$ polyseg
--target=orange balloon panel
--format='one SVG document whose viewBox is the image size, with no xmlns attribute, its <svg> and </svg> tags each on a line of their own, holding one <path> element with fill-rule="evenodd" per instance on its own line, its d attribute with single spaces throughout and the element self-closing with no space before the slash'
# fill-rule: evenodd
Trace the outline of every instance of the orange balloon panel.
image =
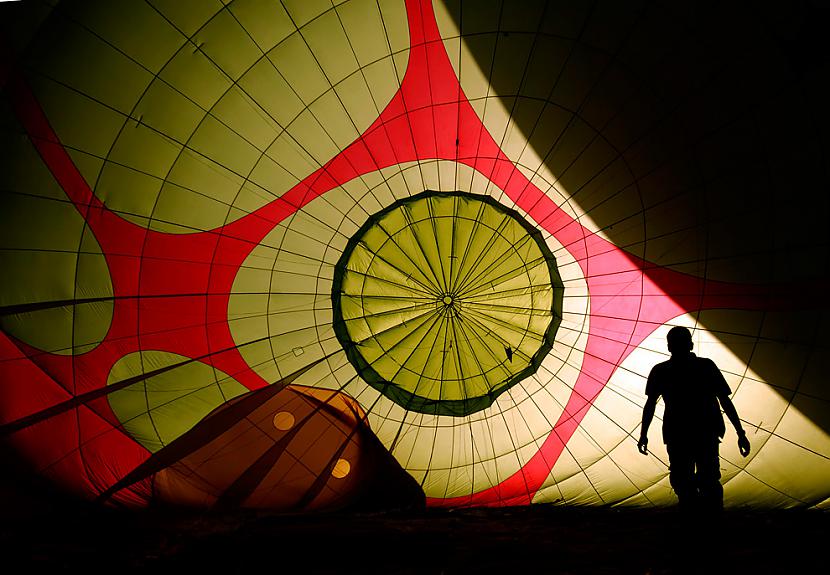
<svg viewBox="0 0 830 575">
<path fill-rule="evenodd" d="M 228 428 L 221 434 L 155 475 L 153 485 L 156 497 L 162 501 L 200 506 L 226 505 L 289 511 L 337 508 L 356 503 L 371 504 L 369 498 L 395 505 L 418 503 L 420 489 L 377 441 L 367 426 L 365 413 L 355 401 L 342 393 L 299 386 L 288 386 Z M 210 415 L 199 425 L 211 425 L 236 403 L 231 401 Z M 400 489 L 390 492 L 396 484 Z"/>
</svg>

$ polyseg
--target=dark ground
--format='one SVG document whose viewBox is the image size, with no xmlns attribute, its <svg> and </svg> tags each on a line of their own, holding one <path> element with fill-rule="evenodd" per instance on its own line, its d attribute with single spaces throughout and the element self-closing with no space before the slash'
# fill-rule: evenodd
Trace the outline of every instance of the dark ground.
<svg viewBox="0 0 830 575">
<path fill-rule="evenodd" d="M 32 572 L 76 571 L 89 573 L 112 572 L 242 573 L 266 570 L 271 573 L 425 573 L 430 574 L 513 573 L 800 573 L 827 572 L 825 554 L 830 543 L 830 514 L 824 512 L 731 510 L 703 529 L 673 509 L 627 509 L 538 506 L 523 508 L 373 513 L 342 513 L 306 516 L 244 512 L 224 513 L 188 513 L 157 509 L 138 512 L 98 507 L 64 498 L 41 482 L 7 473 L 0 485 L 3 505 L 0 549 L 5 573 L 17 572 L 5 566 L 23 567 Z"/>
</svg>

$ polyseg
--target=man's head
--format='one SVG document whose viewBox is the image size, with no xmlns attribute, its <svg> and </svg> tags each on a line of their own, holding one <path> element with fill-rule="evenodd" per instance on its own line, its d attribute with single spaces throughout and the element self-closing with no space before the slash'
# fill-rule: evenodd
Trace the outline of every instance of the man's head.
<svg viewBox="0 0 830 575">
<path fill-rule="evenodd" d="M 691 334 L 687 328 L 680 326 L 676 326 L 669 330 L 667 337 L 668 349 L 673 356 L 682 356 L 687 354 L 692 350 L 693 346 Z"/>
</svg>

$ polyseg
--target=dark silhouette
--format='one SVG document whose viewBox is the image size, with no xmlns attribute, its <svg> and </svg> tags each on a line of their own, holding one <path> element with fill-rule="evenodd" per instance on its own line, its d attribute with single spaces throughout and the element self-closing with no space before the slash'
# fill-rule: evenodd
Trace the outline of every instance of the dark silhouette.
<svg viewBox="0 0 830 575">
<path fill-rule="evenodd" d="M 725 426 L 721 412 L 721 406 L 738 433 L 738 447 L 744 458 L 750 453 L 750 445 L 735 408 L 729 397 L 732 392 L 713 360 L 698 357 L 691 351 L 693 346 L 690 331 L 683 327 L 673 327 L 667 337 L 671 359 L 656 365 L 650 372 L 646 387 L 647 400 L 643 410 L 641 434 L 638 444 L 639 451 L 647 456 L 647 433 L 654 414 L 658 398 L 662 396 L 665 403 L 663 426 L 663 439 L 668 451 L 670 468 L 670 483 L 678 497 L 681 509 L 720 510 L 723 505 L 723 488 L 720 483 L 719 444 L 725 433 Z"/>
</svg>

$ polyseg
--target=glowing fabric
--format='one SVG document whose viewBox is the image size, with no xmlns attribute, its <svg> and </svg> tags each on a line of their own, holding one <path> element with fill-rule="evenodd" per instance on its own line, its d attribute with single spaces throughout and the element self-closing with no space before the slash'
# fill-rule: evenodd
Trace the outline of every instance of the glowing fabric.
<svg viewBox="0 0 830 575">
<path fill-rule="evenodd" d="M 698 350 L 731 374 L 736 405 L 754 444 L 750 461 L 723 449 L 727 504 L 816 505 L 829 498 L 830 452 L 826 386 L 790 384 L 788 369 L 769 382 L 752 370 L 760 356 L 734 351 L 748 341 L 756 347 L 787 339 L 786 329 L 764 337 L 764 318 L 815 309 L 827 281 L 813 276 L 774 283 L 709 274 L 732 244 L 727 239 L 699 260 L 704 272 L 665 258 L 676 241 L 682 209 L 663 213 L 639 196 L 633 213 L 625 194 L 638 186 L 610 146 L 582 121 L 585 86 L 604 78 L 571 39 L 566 17 L 540 6 L 433 5 L 426 1 L 268 4 L 241 0 L 227 4 L 134 3 L 55 9 L 31 41 L 32 51 L 5 71 L 9 148 L 4 203 L 2 318 L 0 352 L 0 419 L 4 435 L 37 469 L 74 491 L 144 505 L 163 491 L 165 500 L 296 509 L 341 504 L 360 491 L 335 487 L 350 478 L 367 477 L 358 461 L 396 477 L 399 468 L 425 491 L 430 505 L 514 505 L 535 502 L 655 504 L 671 502 L 664 453 L 646 459 L 635 452 L 645 375 L 665 350 L 661 338 L 670 324 L 694 325 Z M 382 238 L 413 225 L 412 242 L 431 226 L 464 225 L 490 275 L 477 283 L 474 303 L 439 280 L 438 267 L 464 257 L 437 227 L 430 248 L 398 250 Z M 239 467 L 212 493 L 215 476 L 203 464 L 230 444 L 202 426 L 229 412 L 241 418 L 221 429 L 258 434 L 252 452 L 222 461 Z M 419 324 L 388 302 L 427 292 L 437 324 Z M 388 229 L 401 206 L 427 211 L 415 222 Z M 495 248 L 476 236 L 476 227 L 500 230 L 509 227 Z M 301 434 L 288 417 L 329 433 L 321 443 Z M 629 217 L 642 218 L 644 239 L 618 244 L 632 226 Z M 230 408 L 260 396 L 268 414 Z M 478 327 L 445 338 L 458 316 Z M 530 112 L 539 115 L 529 135 L 516 126 Z M 492 92 L 492 86 L 514 83 L 510 97 Z M 445 198 L 465 198 L 476 205 L 462 210 Z M 373 276 L 372 257 L 391 263 Z M 487 69 L 472 52 L 493 54 Z M 781 472 L 798 461 L 799 478 Z M 271 385 L 279 397 L 256 395 Z M 560 65 L 561 83 L 547 66 Z"/>
</svg>

